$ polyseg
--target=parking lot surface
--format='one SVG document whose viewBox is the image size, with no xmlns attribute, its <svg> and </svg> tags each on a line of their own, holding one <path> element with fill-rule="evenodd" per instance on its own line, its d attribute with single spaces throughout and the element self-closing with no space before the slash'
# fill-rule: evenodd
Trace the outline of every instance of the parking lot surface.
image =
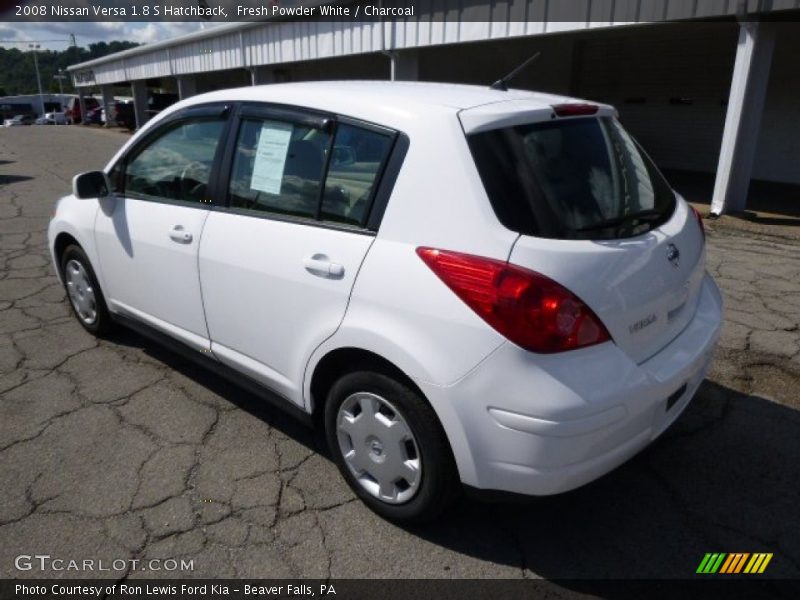
<svg viewBox="0 0 800 600">
<path fill-rule="evenodd" d="M 243 391 L 134 334 L 123 332 L 101 342 L 90 336 L 72 319 L 47 255 L 46 228 L 55 198 L 68 192 L 73 173 L 102 167 L 128 137 L 121 133 L 75 126 L 0 128 L 0 578 L 54 576 L 53 571 L 17 571 L 13 560 L 20 554 L 45 554 L 66 559 L 184 558 L 193 560 L 193 571 L 171 573 L 134 570 L 93 575 L 143 577 L 170 575 L 201 577 L 414 577 L 691 578 L 705 552 L 773 552 L 766 576 L 800 577 L 800 248 L 792 243 L 721 230 L 708 232 L 709 267 L 723 291 L 726 303 L 725 326 L 712 371 L 687 411 L 664 436 L 628 464 L 589 486 L 564 495 L 511 504 L 485 504 L 464 500 L 439 521 L 424 528 L 401 529 L 376 517 L 354 498 L 310 431 Z M 93 573 L 60 572 L 59 576 L 89 576 Z"/>
</svg>

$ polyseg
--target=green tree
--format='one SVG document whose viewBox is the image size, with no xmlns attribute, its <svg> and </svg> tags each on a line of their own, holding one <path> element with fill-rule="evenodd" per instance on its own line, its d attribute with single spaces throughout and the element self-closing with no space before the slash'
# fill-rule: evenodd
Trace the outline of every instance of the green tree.
<svg viewBox="0 0 800 600">
<path fill-rule="evenodd" d="M 137 46 L 137 43 L 125 41 L 91 43 L 88 48 L 78 47 L 69 47 L 62 51 L 39 50 L 37 56 L 41 77 L 43 93 L 59 93 L 59 83 L 54 77 L 59 71 L 77 63 L 101 57 Z M 0 48 L 0 96 L 31 94 L 38 94 L 38 89 L 32 52 L 15 48 Z M 63 82 L 64 93 L 73 93 L 74 89 L 68 77 Z"/>
</svg>

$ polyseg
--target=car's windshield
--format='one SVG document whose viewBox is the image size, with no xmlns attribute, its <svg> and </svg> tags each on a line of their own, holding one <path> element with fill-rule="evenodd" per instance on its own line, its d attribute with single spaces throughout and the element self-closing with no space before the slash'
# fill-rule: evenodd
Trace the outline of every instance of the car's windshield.
<svg viewBox="0 0 800 600">
<path fill-rule="evenodd" d="M 498 129 L 469 135 L 469 144 L 488 195 L 498 217 L 505 226 L 520 233 L 558 239 L 612 239 L 640 234 L 660 225 L 671 216 L 675 203 L 674 194 L 653 163 L 615 119 L 591 117 L 539 123 Z"/>
</svg>

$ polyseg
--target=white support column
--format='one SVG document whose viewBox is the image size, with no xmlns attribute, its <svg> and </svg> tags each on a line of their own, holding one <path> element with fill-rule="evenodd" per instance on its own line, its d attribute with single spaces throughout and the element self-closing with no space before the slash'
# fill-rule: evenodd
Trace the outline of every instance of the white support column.
<svg viewBox="0 0 800 600">
<path fill-rule="evenodd" d="M 111 114 L 108 109 L 110 105 L 114 104 L 113 86 L 109 85 L 101 86 L 103 108 L 105 109 L 106 121 L 105 125 L 107 128 L 116 124 L 111 120 Z"/>
<path fill-rule="evenodd" d="M 142 127 L 147 121 L 149 117 L 147 110 L 148 106 L 147 105 L 148 95 L 146 83 L 144 80 L 136 80 L 138 81 L 133 81 L 131 85 L 134 104 L 134 111 L 137 129 Z"/>
<path fill-rule="evenodd" d="M 414 51 L 405 50 L 403 51 L 393 51 L 389 53 L 391 64 L 390 79 L 393 81 L 418 81 L 418 54 Z"/>
<path fill-rule="evenodd" d="M 275 83 L 277 83 L 274 70 L 270 67 L 266 66 L 250 67 L 251 81 L 251 86 Z"/>
<path fill-rule="evenodd" d="M 740 32 L 727 112 L 711 209 L 711 213 L 717 215 L 733 212 L 739 212 L 745 209 L 767 90 L 775 40 L 775 27 L 769 23 L 744 22 L 740 24 Z"/>
<path fill-rule="evenodd" d="M 177 77 L 177 86 L 179 98 L 181 100 L 197 94 L 196 80 L 194 76 L 185 75 Z"/>
</svg>

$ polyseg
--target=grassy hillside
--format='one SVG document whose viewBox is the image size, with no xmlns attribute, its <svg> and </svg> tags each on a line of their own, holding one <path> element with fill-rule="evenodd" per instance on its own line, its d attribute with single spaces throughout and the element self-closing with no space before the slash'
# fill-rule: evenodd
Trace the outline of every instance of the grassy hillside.
<svg viewBox="0 0 800 600">
<path fill-rule="evenodd" d="M 38 60 L 41 75 L 43 93 L 59 93 L 59 83 L 53 76 L 61 69 L 65 69 L 71 65 L 137 46 L 138 44 L 126 41 L 114 41 L 90 44 L 88 48 L 72 47 L 62 51 L 38 50 Z M 26 48 L 0 48 L 0 96 L 38 93 L 33 54 Z M 70 80 L 63 80 L 65 94 L 74 91 Z"/>
</svg>

